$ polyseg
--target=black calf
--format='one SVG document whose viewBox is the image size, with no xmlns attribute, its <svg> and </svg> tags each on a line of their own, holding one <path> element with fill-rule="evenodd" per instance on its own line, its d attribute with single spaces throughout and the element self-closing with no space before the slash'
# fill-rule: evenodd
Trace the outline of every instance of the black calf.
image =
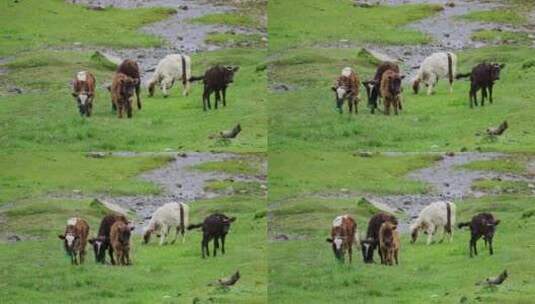
<svg viewBox="0 0 535 304">
<path fill-rule="evenodd" d="M 208 244 L 213 238 L 214 242 L 213 256 L 215 257 L 217 253 L 217 249 L 219 248 L 219 240 L 221 240 L 221 248 L 222 254 L 225 254 L 225 239 L 228 232 L 230 228 L 231 223 L 237 219 L 234 217 L 228 217 L 223 214 L 216 213 L 207 217 L 202 224 L 196 224 L 188 226 L 188 230 L 199 228 L 202 228 L 203 234 L 203 238 L 201 244 L 202 257 L 205 258 L 205 255 L 210 256 L 209 251 Z"/>
<path fill-rule="evenodd" d="M 473 254 L 477 255 L 477 247 L 476 243 L 482 236 L 485 241 L 485 244 L 489 246 L 490 255 L 493 255 L 493 239 L 496 227 L 500 223 L 500 219 L 495 219 L 493 215 L 489 213 L 480 213 L 472 218 L 471 222 L 459 223 L 458 226 L 460 228 L 467 226 L 470 228 L 471 234 L 471 238 L 469 242 L 470 257 L 473 257 Z"/>
</svg>

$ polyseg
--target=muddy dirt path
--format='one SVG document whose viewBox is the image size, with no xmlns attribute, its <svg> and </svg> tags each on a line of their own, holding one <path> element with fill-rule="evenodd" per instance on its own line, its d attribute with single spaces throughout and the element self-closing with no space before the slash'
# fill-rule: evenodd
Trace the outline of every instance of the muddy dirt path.
<svg viewBox="0 0 535 304">
<path fill-rule="evenodd" d="M 444 51 L 450 51 L 455 52 L 461 50 L 486 46 L 486 43 L 474 41 L 470 38 L 474 32 L 487 29 L 500 29 L 506 31 L 520 31 L 535 34 L 535 30 L 531 27 L 519 26 L 513 26 L 501 24 L 477 22 L 469 22 L 458 19 L 458 17 L 473 11 L 489 10 L 504 7 L 500 1 L 460 0 L 451 1 L 439 0 L 387 0 L 382 2 L 389 5 L 398 5 L 411 3 L 416 4 L 437 4 L 441 5 L 445 8 L 433 16 L 410 24 L 406 27 L 423 32 L 430 36 L 433 40 L 431 44 L 408 46 L 382 46 L 371 44 L 364 46 L 370 49 L 383 53 L 400 60 L 409 79 L 413 77 L 418 67 L 424 58 L 435 52 Z M 445 4 L 450 2 L 454 2 L 453 7 Z"/>
<path fill-rule="evenodd" d="M 265 185 L 267 165 L 264 160 L 259 159 L 255 156 L 226 153 L 192 152 L 194 153 L 179 153 L 175 158 L 166 165 L 157 169 L 142 173 L 139 178 L 143 180 L 155 183 L 161 188 L 161 193 L 157 195 L 125 196 L 118 196 L 97 195 L 96 198 L 119 206 L 127 210 L 135 212 L 137 216 L 135 221 L 136 225 L 136 232 L 140 232 L 146 224 L 155 210 L 163 204 L 174 201 L 189 203 L 193 203 L 198 200 L 205 199 L 212 199 L 226 194 L 206 191 L 205 187 L 209 182 L 214 181 L 228 180 L 233 182 L 238 181 L 254 181 Z M 259 173 L 255 175 L 236 174 L 232 174 L 216 171 L 203 171 L 190 168 L 197 165 L 208 162 L 218 162 L 233 159 L 239 159 L 247 161 L 261 161 L 262 165 Z M 139 153 L 124 152 L 113 154 L 122 157 L 140 156 Z M 150 153 L 141 153 L 141 155 L 147 155 Z"/>
</svg>

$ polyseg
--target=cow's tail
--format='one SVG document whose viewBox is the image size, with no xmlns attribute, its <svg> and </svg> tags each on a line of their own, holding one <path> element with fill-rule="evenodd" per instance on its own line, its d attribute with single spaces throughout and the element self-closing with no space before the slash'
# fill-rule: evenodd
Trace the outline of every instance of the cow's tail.
<svg viewBox="0 0 535 304">
<path fill-rule="evenodd" d="M 189 78 L 188 81 L 192 82 L 197 81 L 204 80 L 204 76 L 193 76 Z"/>
<path fill-rule="evenodd" d="M 181 235 L 184 236 L 185 232 L 185 228 L 184 215 L 184 208 L 182 203 L 179 203 L 180 213 L 180 223 L 179 227 Z"/>
<path fill-rule="evenodd" d="M 465 227 L 470 226 L 471 222 L 462 222 L 464 223 L 460 223 L 458 224 L 458 228 L 461 228 Z"/>
<path fill-rule="evenodd" d="M 186 73 L 186 60 L 184 55 L 179 55 L 181 56 L 182 68 L 182 84 L 185 86 L 188 81 Z"/>
<path fill-rule="evenodd" d="M 451 225 L 451 206 L 449 202 L 446 202 L 447 218 L 447 222 L 445 228 L 445 229 L 447 233 L 451 234 L 452 230 Z"/>
<path fill-rule="evenodd" d="M 187 230 L 197 229 L 202 227 L 204 225 L 201 223 L 197 224 L 192 224 L 187 226 Z"/>
<path fill-rule="evenodd" d="M 457 79 L 466 78 L 471 76 L 471 73 L 461 73 L 459 74 L 458 74 L 454 77 Z"/>
<path fill-rule="evenodd" d="M 450 86 L 453 84 L 454 77 L 453 72 L 453 63 L 452 54 L 448 52 L 447 54 L 448 64 L 448 74 Z"/>
</svg>

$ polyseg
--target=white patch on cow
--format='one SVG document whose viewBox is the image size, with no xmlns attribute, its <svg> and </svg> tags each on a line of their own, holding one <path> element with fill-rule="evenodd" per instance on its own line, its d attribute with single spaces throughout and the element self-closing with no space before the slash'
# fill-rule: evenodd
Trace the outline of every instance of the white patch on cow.
<svg viewBox="0 0 535 304">
<path fill-rule="evenodd" d="M 84 83 L 87 79 L 87 75 L 85 71 L 82 71 L 77 73 L 77 80 L 79 81 L 83 81 Z"/>
<path fill-rule="evenodd" d="M 338 249 L 340 249 L 342 245 L 343 241 L 343 239 L 338 237 L 336 237 L 333 242 L 335 244 L 335 248 Z"/>
<path fill-rule="evenodd" d="M 347 67 L 343 69 L 342 72 L 342 76 L 349 77 L 351 76 L 352 72 L 353 72 L 351 68 Z"/>
<path fill-rule="evenodd" d="M 67 234 L 65 237 L 66 242 L 67 240 L 67 245 L 70 246 L 72 246 L 75 238 L 75 236 L 71 234 Z"/>
<path fill-rule="evenodd" d="M 345 96 L 346 92 L 346 89 L 342 87 L 338 87 L 336 90 L 337 96 L 340 100 L 341 99 Z"/>
<path fill-rule="evenodd" d="M 82 94 L 78 95 L 79 100 L 81 104 L 81 105 L 85 105 L 85 104 L 88 99 L 88 95 L 86 94 Z"/>
<path fill-rule="evenodd" d="M 366 243 L 363 244 L 365 248 L 365 255 L 368 256 L 368 255 L 370 244 Z"/>
<path fill-rule="evenodd" d="M 342 224 L 342 222 L 345 216 L 340 216 L 336 217 L 333 221 L 332 226 L 335 227 L 340 227 Z"/>
<path fill-rule="evenodd" d="M 71 218 L 67 221 L 67 225 L 74 226 L 75 226 L 77 222 L 77 218 Z"/>
<path fill-rule="evenodd" d="M 100 252 L 101 244 L 101 242 L 99 241 L 96 242 L 97 248 L 97 252 Z"/>
</svg>

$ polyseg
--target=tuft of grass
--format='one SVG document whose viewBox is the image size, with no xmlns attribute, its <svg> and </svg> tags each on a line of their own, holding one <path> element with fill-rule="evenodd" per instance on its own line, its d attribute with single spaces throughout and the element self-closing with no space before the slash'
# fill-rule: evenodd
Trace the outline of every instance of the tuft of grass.
<svg viewBox="0 0 535 304">
<path fill-rule="evenodd" d="M 485 180 L 479 180 L 474 182 L 471 187 L 473 190 L 491 193 L 494 194 L 519 194 L 528 195 L 532 194 L 535 189 L 531 189 L 528 183 L 523 181 L 493 180 L 483 179 Z"/>
<path fill-rule="evenodd" d="M 171 14 L 176 12 L 172 9 L 162 8 L 144 8 L 127 10 L 114 8 L 110 8 L 100 11 L 89 10 L 82 6 L 69 4 L 64 1 L 50 0 L 30 0 L 26 1 L 0 1 L 0 48 L 0 56 L 12 55 L 24 51 L 34 50 L 47 47 L 68 46 L 75 42 L 79 42 L 87 46 L 103 46 L 127 48 L 136 47 L 152 47 L 161 45 L 161 39 L 137 31 L 141 26 L 167 18 Z"/>
<path fill-rule="evenodd" d="M 261 169 L 262 165 L 262 159 L 254 157 L 244 157 L 244 158 L 225 160 L 224 161 L 206 162 L 191 167 L 196 170 L 207 171 L 215 171 L 232 174 L 238 174 L 253 175 L 260 174 Z"/>
<path fill-rule="evenodd" d="M 193 19 L 190 21 L 194 23 L 209 24 L 219 24 L 231 26 L 252 27 L 256 27 L 260 25 L 258 20 L 250 16 L 245 14 L 227 13 L 219 13 L 215 14 L 204 15 Z"/>
<path fill-rule="evenodd" d="M 475 21 L 506 24 L 519 25 L 523 24 L 527 22 L 527 17 L 516 10 L 510 9 L 502 9 L 498 10 L 476 11 L 458 17 L 470 21 Z"/>
<path fill-rule="evenodd" d="M 507 173 L 512 172 L 510 173 L 522 174 L 526 172 L 526 168 L 528 160 L 529 159 L 521 156 L 512 157 L 501 159 L 489 160 L 477 161 L 471 162 L 460 167 L 462 168 L 472 170 L 492 171 L 496 172 Z"/>
<path fill-rule="evenodd" d="M 259 48 L 263 48 L 267 47 L 267 43 L 262 40 L 262 36 L 258 34 L 246 34 L 224 33 L 212 33 L 206 36 L 205 42 L 216 45 L 224 47 L 236 47 Z"/>
</svg>

